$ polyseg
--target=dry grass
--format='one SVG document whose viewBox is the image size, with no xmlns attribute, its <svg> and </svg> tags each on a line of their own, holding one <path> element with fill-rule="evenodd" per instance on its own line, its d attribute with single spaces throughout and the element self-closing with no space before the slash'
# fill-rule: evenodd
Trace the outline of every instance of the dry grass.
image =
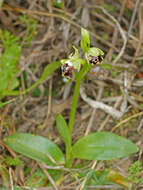
<svg viewBox="0 0 143 190">
<path fill-rule="evenodd" d="M 104 162 L 98 163 L 97 167 L 98 169 L 107 167 L 118 170 L 123 176 L 128 176 L 128 166 L 136 160 L 143 160 L 142 156 L 143 144 L 143 121 L 142 117 L 143 101 L 143 68 L 142 64 L 143 58 L 143 46 L 142 42 L 143 26 L 143 5 L 140 1 L 137 7 L 132 0 L 124 1 L 103 0 L 98 2 L 93 0 L 89 1 L 74 1 L 68 0 L 63 8 L 59 9 L 52 6 L 52 1 L 37 0 L 13 1 L 7 0 L 0 12 L 0 27 L 9 31 L 18 36 L 24 36 L 25 30 L 20 22 L 18 18 L 22 13 L 26 13 L 38 21 L 36 34 L 30 47 L 24 47 L 20 63 L 21 72 L 25 70 L 27 77 L 27 86 L 25 86 L 23 75 L 19 73 L 21 84 L 21 90 L 33 84 L 40 76 L 45 66 L 50 62 L 66 58 L 72 50 L 72 45 L 79 46 L 80 36 L 80 27 L 86 27 L 91 33 L 91 44 L 102 49 L 105 53 L 104 63 L 113 65 L 112 69 L 98 68 L 91 71 L 88 75 L 83 85 L 85 88 L 86 95 L 94 100 L 101 102 L 123 113 L 121 118 L 115 119 L 102 109 L 94 109 L 80 98 L 79 100 L 73 136 L 73 142 L 81 137 L 91 132 L 103 130 L 108 131 L 113 131 L 131 140 L 140 147 L 140 152 L 127 158 L 116 161 L 111 164 Z M 1 139 L 10 134 L 17 132 L 27 132 L 45 136 L 57 143 L 60 147 L 64 148 L 55 127 L 55 118 L 57 113 L 61 113 L 67 120 L 68 118 L 72 99 L 74 82 L 71 86 L 63 83 L 60 71 L 57 71 L 38 87 L 40 92 L 36 97 L 35 91 L 19 97 L 12 103 L 1 109 Z M 24 168 L 12 168 L 8 175 L 12 175 L 14 184 L 24 186 L 25 179 Z M 60 189 L 75 189 L 78 185 L 73 183 L 68 173 L 64 178 Z M 8 148 L 0 145 L 0 157 L 3 158 L 8 154 L 15 156 Z M 25 167 L 32 165 L 32 173 L 38 168 L 37 163 L 24 158 Z M 42 188 L 36 188 L 39 190 L 49 190 Z M 136 13 L 135 19 L 131 16 Z M 4 182 L 1 178 L 0 184 Z M 106 4 L 111 6 L 102 6 Z M 14 8 L 19 6 L 19 9 Z"/>
</svg>

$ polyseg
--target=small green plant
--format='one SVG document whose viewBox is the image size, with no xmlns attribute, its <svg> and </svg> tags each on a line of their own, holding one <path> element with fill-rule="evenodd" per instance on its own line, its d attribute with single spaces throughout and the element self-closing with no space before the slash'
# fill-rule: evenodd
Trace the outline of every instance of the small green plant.
<svg viewBox="0 0 143 190">
<path fill-rule="evenodd" d="M 23 166 L 24 165 L 22 160 L 19 159 L 19 157 L 15 157 L 15 158 L 8 156 L 7 158 L 6 156 L 5 163 L 7 166 Z"/>
<path fill-rule="evenodd" d="M 37 171 L 33 172 L 32 176 L 31 174 L 30 176 L 27 180 L 25 184 L 27 184 L 25 185 L 32 188 L 30 189 L 35 189 L 33 188 L 38 187 L 44 186 L 44 184 L 48 184 L 48 181 L 46 175 L 42 172 L 44 171 L 39 170 L 35 170 Z"/>
<path fill-rule="evenodd" d="M 31 43 L 36 31 L 37 21 L 34 19 L 26 15 L 22 15 L 21 17 L 20 15 L 20 20 L 24 25 L 26 28 L 26 29 L 23 39 L 21 43 L 21 46 L 25 45 L 29 45 L 27 46 L 31 45 Z"/>
<path fill-rule="evenodd" d="M 129 168 L 129 174 L 128 179 L 134 183 L 139 184 L 143 184 L 143 166 L 141 162 L 139 161 L 137 161 L 132 164 L 131 165 Z"/>
<path fill-rule="evenodd" d="M 0 40 L 2 44 L 3 48 L 3 52 L 0 58 L 0 107 L 2 107 L 7 104 L 13 101 L 14 99 L 9 100 L 5 102 L 2 102 L 2 99 L 7 96 L 14 96 L 22 94 L 25 94 L 30 91 L 36 87 L 58 68 L 61 66 L 61 62 L 57 61 L 47 65 L 44 69 L 44 70 L 39 80 L 36 82 L 31 86 L 24 91 L 19 91 L 19 87 L 20 83 L 18 78 L 17 75 L 20 71 L 20 68 L 18 64 L 21 56 L 22 48 L 25 45 L 30 45 L 36 29 L 36 21 L 33 19 L 27 16 L 21 16 L 20 19 L 23 23 L 26 29 L 25 35 L 24 36 L 21 40 L 17 37 L 12 34 L 8 31 L 4 31 L 0 30 Z M 26 73 L 23 74 L 26 75 Z M 25 79 L 26 81 L 26 76 Z"/>
<path fill-rule="evenodd" d="M 2 46 L 3 44 L 4 51 L 1 57 L 0 58 L 0 99 L 7 95 L 8 91 L 12 91 L 11 92 L 19 85 L 19 82 L 16 76 L 19 71 L 18 64 L 19 59 L 21 55 L 21 47 L 18 41 L 19 39 L 7 31 L 1 31 L 0 34 L 0 39 L 2 42 Z"/>
<path fill-rule="evenodd" d="M 17 75 L 20 70 L 20 68 L 18 65 L 20 58 L 23 44 L 24 45 L 30 45 L 36 29 L 36 24 L 37 24 L 36 20 L 25 15 L 20 17 L 20 21 L 24 24 L 26 28 L 26 32 L 23 38 L 22 42 L 20 42 L 20 39 L 12 34 L 8 31 L 4 31 L 0 30 L 0 40 L 2 43 L 4 51 L 3 52 L 0 58 L 0 100 L 4 97 L 8 95 L 12 95 L 15 94 L 14 91 L 14 89 L 18 88 L 19 84 L 19 79 L 18 81 Z M 2 103 L 1 102 L 0 106 L 6 105 Z M 9 102 L 10 101 L 6 102 L 9 103 Z"/>
<path fill-rule="evenodd" d="M 86 190 L 86 186 L 92 185 L 90 186 L 96 186 L 98 189 L 98 184 L 100 187 L 100 185 L 104 186 L 102 185 L 113 185 L 117 184 L 121 186 L 124 186 L 126 188 L 131 189 L 132 185 L 127 179 L 119 174 L 113 170 L 106 169 L 104 170 L 100 170 L 94 171 L 96 170 L 85 171 L 81 172 L 78 176 L 78 180 L 80 180 L 84 179 L 85 176 L 87 178 L 84 188 L 84 190 Z"/>
<path fill-rule="evenodd" d="M 62 75 L 70 80 L 75 81 L 75 85 L 73 99 L 68 124 L 65 120 L 61 115 L 57 115 L 56 119 L 56 123 L 58 131 L 65 145 L 65 155 L 57 145 L 51 141 L 46 138 L 39 136 L 27 133 L 18 133 L 8 136 L 5 141 L 13 150 L 37 161 L 42 162 L 49 165 L 54 165 L 61 164 L 67 167 L 73 167 L 74 159 L 78 158 L 85 160 L 108 160 L 120 158 L 127 156 L 138 151 L 138 147 L 130 141 L 122 137 L 112 133 L 106 132 L 99 132 L 90 134 L 87 136 L 83 137 L 73 144 L 72 141 L 72 136 L 75 117 L 78 99 L 80 86 L 81 83 L 84 79 L 87 72 L 94 66 L 102 61 L 104 55 L 103 51 L 98 48 L 90 47 L 90 37 L 88 31 L 82 28 L 81 32 L 81 36 L 82 36 L 80 45 L 82 50 L 84 54 L 84 58 L 79 57 L 79 53 L 78 48 L 74 47 L 75 52 L 68 57 L 68 59 L 61 60 L 62 66 Z M 45 69 L 41 77 L 36 85 L 43 81 L 45 77 L 59 67 L 59 62 L 54 64 L 56 66 L 51 65 Z M 35 87 L 35 83 L 32 87 Z"/>
</svg>

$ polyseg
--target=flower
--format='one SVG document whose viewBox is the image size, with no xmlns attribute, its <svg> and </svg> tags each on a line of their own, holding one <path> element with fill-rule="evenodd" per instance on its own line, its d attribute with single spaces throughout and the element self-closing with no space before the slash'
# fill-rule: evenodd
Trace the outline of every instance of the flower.
<svg viewBox="0 0 143 190">
<path fill-rule="evenodd" d="M 89 55 L 88 57 L 89 63 L 93 66 L 94 66 L 101 63 L 103 60 L 103 56 L 101 55 L 95 56 Z"/>
<path fill-rule="evenodd" d="M 73 63 L 69 60 L 62 62 L 61 71 L 62 69 L 62 76 L 67 77 L 65 78 L 73 79 L 73 72 L 74 68 Z"/>
</svg>

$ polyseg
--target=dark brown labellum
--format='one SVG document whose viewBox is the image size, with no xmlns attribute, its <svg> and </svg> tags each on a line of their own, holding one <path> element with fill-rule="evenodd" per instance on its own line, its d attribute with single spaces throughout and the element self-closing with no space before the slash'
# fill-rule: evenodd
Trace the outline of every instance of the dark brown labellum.
<svg viewBox="0 0 143 190">
<path fill-rule="evenodd" d="M 103 57 L 100 55 L 96 56 L 98 57 L 92 56 L 90 54 L 89 59 L 89 63 L 94 66 L 102 62 L 103 61 Z"/>
<path fill-rule="evenodd" d="M 62 70 L 62 75 L 66 77 L 67 78 L 72 79 L 73 77 L 73 69 L 75 68 L 67 63 L 66 63 L 64 64 L 63 64 L 61 68 Z"/>
</svg>

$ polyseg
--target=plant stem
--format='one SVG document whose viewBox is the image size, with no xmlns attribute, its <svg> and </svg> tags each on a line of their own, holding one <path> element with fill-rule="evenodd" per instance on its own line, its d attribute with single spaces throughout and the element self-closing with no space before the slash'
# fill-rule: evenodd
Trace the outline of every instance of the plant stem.
<svg viewBox="0 0 143 190">
<path fill-rule="evenodd" d="M 70 139 L 71 139 L 71 143 L 70 148 L 67 148 L 66 157 L 66 166 L 69 167 L 71 166 L 73 160 L 72 157 L 71 153 L 72 145 L 72 132 L 75 118 L 76 108 L 77 110 L 77 105 L 79 94 L 80 86 L 81 82 L 85 75 L 88 71 L 90 67 L 87 63 L 85 63 L 78 76 L 76 82 L 74 90 L 74 93 L 72 103 L 70 114 L 68 127 L 69 131 Z"/>
<path fill-rule="evenodd" d="M 84 65 L 77 78 L 74 90 L 74 93 L 72 103 L 71 111 L 70 112 L 69 123 L 68 127 L 69 125 L 69 132 L 72 137 L 72 131 L 74 123 L 76 110 L 77 106 L 78 99 L 79 95 L 80 86 L 81 82 L 88 70 L 88 64 L 84 64 Z"/>
</svg>

